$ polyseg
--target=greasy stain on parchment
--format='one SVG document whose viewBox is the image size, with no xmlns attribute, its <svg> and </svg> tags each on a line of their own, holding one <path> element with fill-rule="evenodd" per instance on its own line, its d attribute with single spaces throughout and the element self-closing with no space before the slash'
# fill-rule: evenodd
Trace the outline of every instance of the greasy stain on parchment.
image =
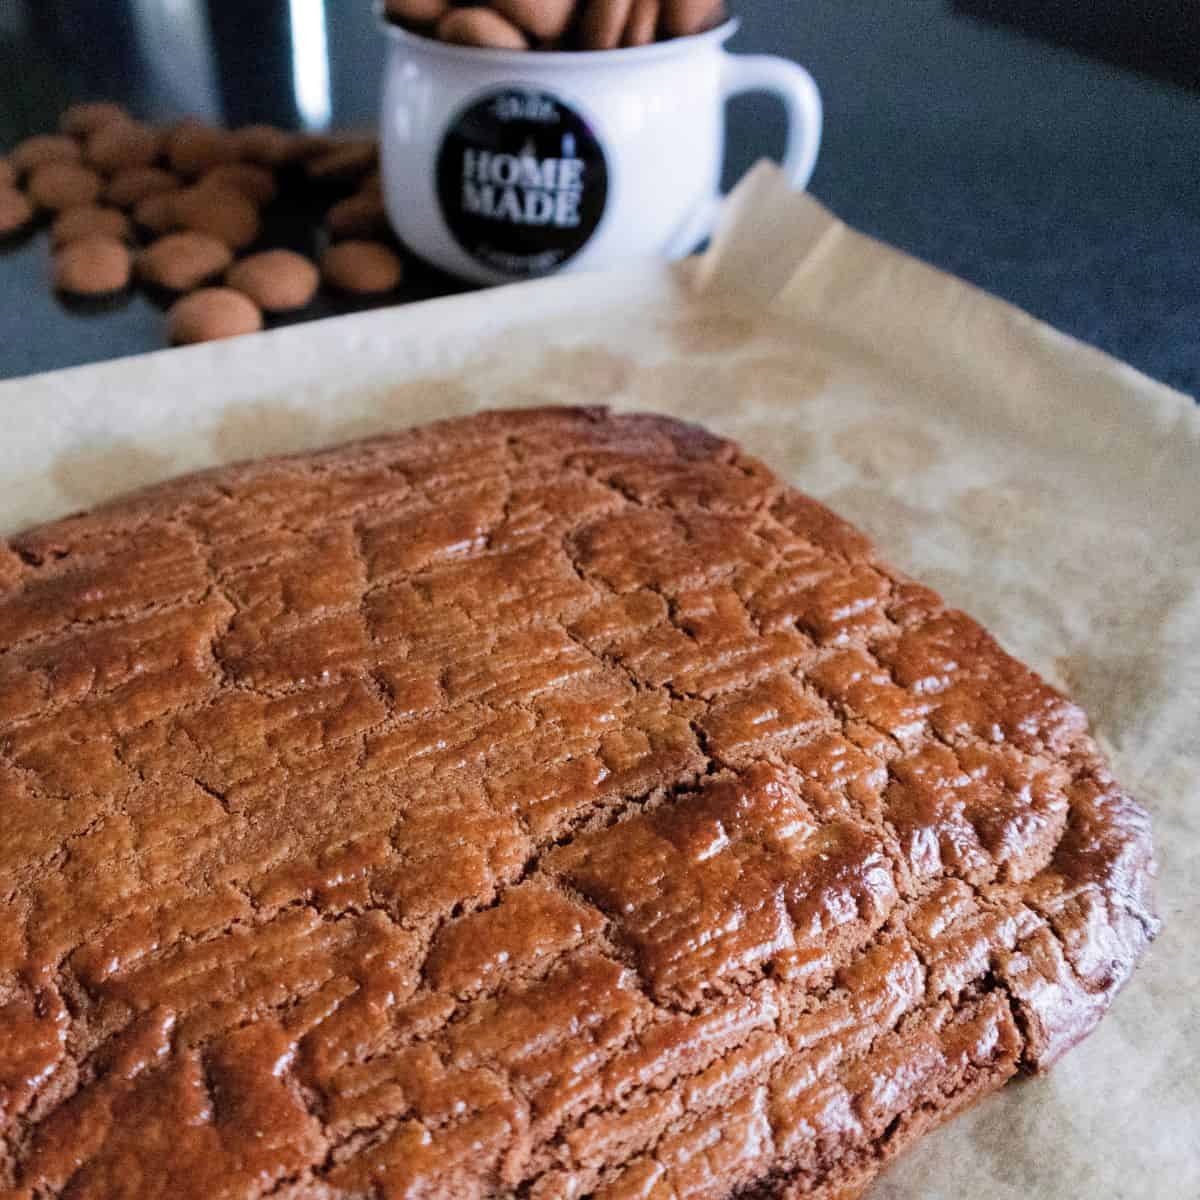
<svg viewBox="0 0 1200 1200">
<path fill-rule="evenodd" d="M 129 440 L 121 440 L 100 446 L 82 446 L 59 455 L 50 469 L 51 479 L 62 494 L 72 503 L 85 508 L 105 502 L 119 495 L 166 479 L 176 473 L 175 459 L 173 455 L 147 448 Z"/>
<path fill-rule="evenodd" d="M 868 478 L 888 481 L 909 478 L 932 469 L 943 459 L 941 445 L 934 437 L 913 427 L 912 422 L 875 418 L 838 432 L 833 439 L 833 446 L 838 455 Z"/>
</svg>

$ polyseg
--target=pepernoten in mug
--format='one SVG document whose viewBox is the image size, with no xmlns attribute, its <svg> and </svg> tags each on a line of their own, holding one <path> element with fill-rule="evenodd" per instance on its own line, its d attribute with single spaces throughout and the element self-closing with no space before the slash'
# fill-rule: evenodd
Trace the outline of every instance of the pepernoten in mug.
<svg viewBox="0 0 1200 1200">
<path fill-rule="evenodd" d="M 724 101 L 737 93 L 760 90 L 778 93 L 788 109 L 788 139 L 783 166 L 794 186 L 805 187 L 813 171 L 821 139 L 822 111 L 819 91 L 808 71 L 784 58 L 730 55 L 724 45 L 738 27 L 734 20 L 706 32 L 638 48 L 575 52 L 509 51 L 444 44 L 385 23 L 389 44 L 382 105 L 381 132 L 385 200 L 399 238 L 416 254 L 458 277 L 481 283 L 513 281 L 561 270 L 590 269 L 645 256 L 677 257 L 688 253 L 709 233 L 715 215 L 724 153 Z"/>
</svg>

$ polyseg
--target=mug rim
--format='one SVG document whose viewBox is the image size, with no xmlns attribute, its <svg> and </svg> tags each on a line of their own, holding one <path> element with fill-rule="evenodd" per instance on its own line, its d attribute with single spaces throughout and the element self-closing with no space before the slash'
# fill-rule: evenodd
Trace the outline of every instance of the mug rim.
<svg viewBox="0 0 1200 1200">
<path fill-rule="evenodd" d="M 457 61 L 528 67 L 532 58 L 536 63 L 548 65 L 569 65 L 573 68 L 597 69 L 681 55 L 705 43 L 722 43 L 735 34 L 740 26 L 740 19 L 733 15 L 720 24 L 702 32 L 635 47 L 620 47 L 608 50 L 514 50 L 498 48 L 467 46 L 445 42 L 410 31 L 385 18 L 382 0 L 376 0 L 376 17 L 382 33 L 396 43 L 416 47 L 435 56 Z"/>
</svg>

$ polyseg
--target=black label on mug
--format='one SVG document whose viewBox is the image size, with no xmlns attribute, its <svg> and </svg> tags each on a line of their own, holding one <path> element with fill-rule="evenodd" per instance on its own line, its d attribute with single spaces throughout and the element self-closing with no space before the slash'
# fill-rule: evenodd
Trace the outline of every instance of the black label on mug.
<svg viewBox="0 0 1200 1200">
<path fill-rule="evenodd" d="M 483 95 L 458 114 L 446 135 L 437 162 L 437 188 L 443 216 L 454 237 L 472 257 L 496 270 L 518 278 L 554 271 L 582 249 L 601 223 L 608 192 L 608 169 L 603 150 L 587 121 L 557 97 L 536 88 L 510 85 Z"/>
</svg>

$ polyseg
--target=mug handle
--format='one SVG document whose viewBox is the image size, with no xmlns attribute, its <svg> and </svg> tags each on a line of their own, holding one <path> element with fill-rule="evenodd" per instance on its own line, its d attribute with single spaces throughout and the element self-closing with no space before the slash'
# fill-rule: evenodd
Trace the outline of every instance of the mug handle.
<svg viewBox="0 0 1200 1200">
<path fill-rule="evenodd" d="M 804 190 L 813 175 L 822 139 L 823 107 L 820 92 L 811 74 L 801 66 L 785 58 L 767 55 L 742 55 L 723 51 L 721 90 L 722 102 L 745 92 L 762 91 L 777 95 L 784 103 L 788 122 L 787 141 L 781 166 L 788 183 L 796 190 Z M 685 255 L 712 233 L 724 194 L 718 193 L 689 221 L 672 243 L 668 253 L 673 259 Z"/>
</svg>

